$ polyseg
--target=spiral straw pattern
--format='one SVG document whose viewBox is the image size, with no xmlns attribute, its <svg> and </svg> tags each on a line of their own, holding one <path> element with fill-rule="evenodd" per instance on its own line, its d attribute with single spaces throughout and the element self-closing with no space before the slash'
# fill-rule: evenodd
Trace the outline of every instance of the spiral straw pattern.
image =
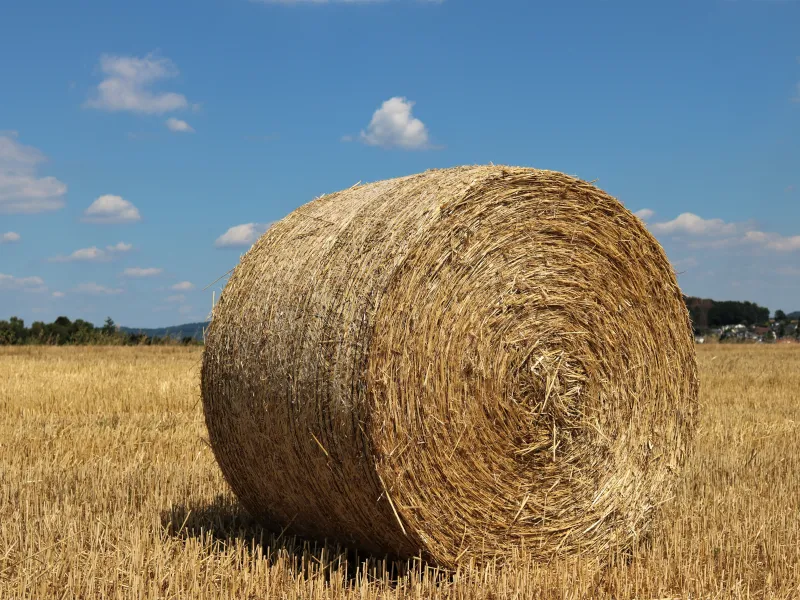
<svg viewBox="0 0 800 600">
<path fill-rule="evenodd" d="M 696 422 L 698 383 L 691 325 L 674 273 L 661 247 L 635 215 L 593 185 L 557 172 L 499 166 L 444 169 L 360 186 L 316 199 L 273 225 L 239 262 L 215 308 L 202 364 L 202 396 L 211 445 L 227 481 L 247 509 L 271 527 L 402 557 L 421 555 L 446 567 L 466 559 L 501 559 L 520 549 L 545 559 L 564 552 L 599 552 L 632 543 L 646 527 L 655 507 L 666 500 L 690 444 Z"/>
</svg>

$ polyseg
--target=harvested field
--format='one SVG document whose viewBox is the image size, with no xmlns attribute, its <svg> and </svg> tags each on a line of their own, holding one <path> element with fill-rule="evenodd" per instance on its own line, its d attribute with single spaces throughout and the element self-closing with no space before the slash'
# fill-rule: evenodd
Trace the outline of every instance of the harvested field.
<svg viewBox="0 0 800 600">
<path fill-rule="evenodd" d="M 800 598 L 800 350 L 794 347 L 716 346 L 698 347 L 701 389 L 700 421 L 692 450 L 673 498 L 661 505 L 650 536 L 629 553 L 617 555 L 603 568 L 589 558 L 534 563 L 522 555 L 506 568 L 461 566 L 454 574 L 425 568 L 418 563 L 396 566 L 352 554 L 333 546 L 321 547 L 261 529 L 250 520 L 227 489 L 207 442 L 199 391 L 200 350 L 180 348 L 0 348 L 0 598 L 365 598 Z"/>
</svg>

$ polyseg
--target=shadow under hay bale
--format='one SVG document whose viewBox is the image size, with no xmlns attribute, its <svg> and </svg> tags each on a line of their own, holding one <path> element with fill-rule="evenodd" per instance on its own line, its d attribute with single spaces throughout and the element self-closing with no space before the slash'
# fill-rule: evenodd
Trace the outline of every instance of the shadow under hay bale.
<svg viewBox="0 0 800 600">
<path fill-rule="evenodd" d="M 326 581 L 337 577 L 350 586 L 357 587 L 364 581 L 378 581 L 391 587 L 404 580 L 425 578 L 433 582 L 449 582 L 453 574 L 428 564 L 419 559 L 404 560 L 389 556 L 375 556 L 360 554 L 357 549 L 323 541 L 312 540 L 265 529 L 238 502 L 219 494 L 212 503 L 191 505 L 177 504 L 162 512 L 160 519 L 165 535 L 184 540 L 195 540 L 210 553 L 219 553 L 235 546 L 273 565 L 282 561 L 292 573 L 307 580 L 321 577 Z"/>
<path fill-rule="evenodd" d="M 207 537 L 210 542 L 226 543 L 235 540 L 242 541 L 248 548 L 257 545 L 261 546 L 275 538 L 273 533 L 263 528 L 261 524 L 251 517 L 238 501 L 232 500 L 229 496 L 219 495 L 211 503 L 188 506 L 183 504 L 177 504 L 161 514 L 161 524 L 167 534 L 171 536 L 185 539 L 190 538 Z"/>
<path fill-rule="evenodd" d="M 560 173 L 522 168 L 491 166 L 448 169 L 356 187 L 316 199 L 273 225 L 240 261 L 215 308 L 202 363 L 202 395 L 210 442 L 224 475 L 248 511 L 268 527 L 318 539 L 330 539 L 379 554 L 422 555 L 447 568 L 467 561 L 499 561 L 521 551 L 545 562 L 562 553 L 599 554 L 635 543 L 647 528 L 655 508 L 667 500 L 691 442 L 696 420 L 698 385 L 692 329 L 675 275 L 660 245 L 633 214 L 595 186 Z"/>
</svg>

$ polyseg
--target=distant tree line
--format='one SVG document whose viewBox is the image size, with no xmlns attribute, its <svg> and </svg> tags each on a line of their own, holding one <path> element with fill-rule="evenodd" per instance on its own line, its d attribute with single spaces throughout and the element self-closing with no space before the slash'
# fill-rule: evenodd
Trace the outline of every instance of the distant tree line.
<svg viewBox="0 0 800 600">
<path fill-rule="evenodd" d="M 770 318 L 770 312 L 768 308 L 760 306 L 752 302 L 728 301 L 717 301 L 692 297 L 685 297 L 686 304 L 695 329 L 699 331 L 711 328 L 737 324 L 752 325 L 764 325 L 768 323 Z"/>
<path fill-rule="evenodd" d="M 750 325 L 765 324 L 769 322 L 770 314 L 769 309 L 750 302 L 723 301 L 721 302 L 715 302 L 708 314 L 709 326 L 714 327 L 733 324 L 740 324 Z"/>
<path fill-rule="evenodd" d="M 8 320 L 0 320 L 0 345 L 21 345 L 25 344 L 42 345 L 195 345 L 202 343 L 192 337 L 177 338 L 172 336 L 152 337 L 140 332 L 122 332 L 109 316 L 101 327 L 95 327 L 92 323 L 79 319 L 72 321 L 63 315 L 51 323 L 36 321 L 29 327 L 25 327 L 24 320 L 13 316 Z"/>
</svg>

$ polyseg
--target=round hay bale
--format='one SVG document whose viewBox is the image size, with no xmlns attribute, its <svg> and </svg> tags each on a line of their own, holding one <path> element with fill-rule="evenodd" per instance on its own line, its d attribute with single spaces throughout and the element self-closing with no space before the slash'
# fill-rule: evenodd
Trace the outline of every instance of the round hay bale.
<svg viewBox="0 0 800 600">
<path fill-rule="evenodd" d="M 560 173 L 526 168 L 483 166 L 440 170 L 356 187 L 315 199 L 273 225 L 241 259 L 214 310 L 203 359 L 202 396 L 211 445 L 227 481 L 246 508 L 269 526 L 310 537 L 333 539 L 372 551 L 406 557 L 420 554 L 446 567 L 465 559 L 503 559 L 517 548 L 548 559 L 558 552 L 594 552 L 631 543 L 644 530 L 655 507 L 669 496 L 673 477 L 683 461 L 696 421 L 698 382 L 691 325 L 675 275 L 662 249 L 637 217 L 595 186 Z"/>
</svg>

